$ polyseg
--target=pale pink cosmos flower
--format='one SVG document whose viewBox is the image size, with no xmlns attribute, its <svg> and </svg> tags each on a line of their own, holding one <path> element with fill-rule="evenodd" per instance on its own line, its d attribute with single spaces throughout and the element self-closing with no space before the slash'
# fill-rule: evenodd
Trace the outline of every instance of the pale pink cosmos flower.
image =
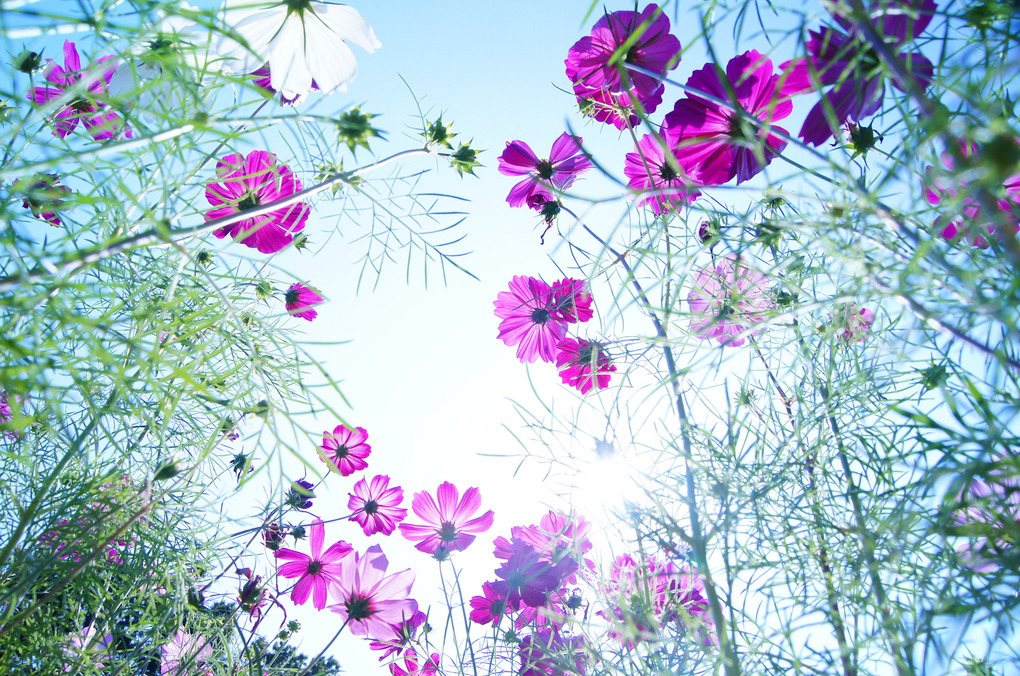
<svg viewBox="0 0 1020 676">
<path fill-rule="evenodd" d="M 324 299 L 312 288 L 302 283 L 295 283 L 290 286 L 285 294 L 285 308 L 290 315 L 310 321 L 314 320 L 318 314 L 315 306 L 322 303 Z"/>
<path fill-rule="evenodd" d="M 324 431 L 322 443 L 320 447 L 323 457 L 337 469 L 342 476 L 349 476 L 355 472 L 366 468 L 368 464 L 365 459 L 371 454 L 371 447 L 367 442 L 368 434 L 364 428 L 358 427 L 352 429 L 342 424 L 336 427 L 332 432 Z"/>
<path fill-rule="evenodd" d="M 738 185 L 761 172 L 786 146 L 787 142 L 773 132 L 788 133 L 774 123 L 789 116 L 793 110 L 792 102 L 779 91 L 780 78 L 774 74 L 772 61 L 756 51 L 751 50 L 730 60 L 724 71 L 712 62 L 693 73 L 686 83 L 687 95 L 676 102 L 673 111 L 665 116 L 662 129 L 681 167 L 698 167 L 698 183 L 705 185 L 720 185 L 736 177 Z"/>
<path fill-rule="evenodd" d="M 311 555 L 286 548 L 280 548 L 276 553 L 277 558 L 287 560 L 279 566 L 279 575 L 286 578 L 299 578 L 292 591 L 292 600 L 297 605 L 303 605 L 311 595 L 313 599 L 313 606 L 318 610 L 322 610 L 326 605 L 328 593 L 331 586 L 337 584 L 345 567 L 343 562 L 353 551 L 352 547 L 342 540 L 334 543 L 323 553 L 324 537 L 324 523 L 318 519 L 309 528 Z"/>
<path fill-rule="evenodd" d="M 406 517 L 407 510 L 398 506 L 403 500 L 403 490 L 400 486 L 389 487 L 390 476 L 379 475 L 372 478 L 370 482 L 363 478 L 355 484 L 349 496 L 348 508 L 354 512 L 350 518 L 361 526 L 366 536 L 378 533 L 389 536 L 396 528 L 398 523 Z"/>
<path fill-rule="evenodd" d="M 334 590 L 339 602 L 328 607 L 346 621 L 352 634 L 371 637 L 388 636 L 391 632 L 389 625 L 397 624 L 413 616 L 418 609 L 417 602 L 409 597 L 415 574 L 409 569 L 386 576 L 388 561 L 378 545 L 374 545 L 361 555 L 355 553 L 353 561 L 344 566 Z"/>
<path fill-rule="evenodd" d="M 43 104 L 64 96 L 66 91 L 73 88 L 78 89 L 83 82 L 85 91 L 78 91 L 75 99 L 65 104 L 55 115 L 53 134 L 63 138 L 69 135 L 81 121 L 88 132 L 96 141 L 104 141 L 119 136 L 131 138 L 131 131 L 118 114 L 112 111 L 104 99 L 108 96 L 110 79 L 117 67 L 112 55 L 96 59 L 93 68 L 83 68 L 75 44 L 66 40 L 63 46 L 64 62 L 63 67 L 48 59 L 45 71 L 46 86 L 34 87 L 27 98 L 37 104 Z"/>
<path fill-rule="evenodd" d="M 161 647 L 161 659 L 160 672 L 161 676 L 192 676 L 198 666 L 209 661 L 213 652 L 209 638 L 201 635 L 193 635 L 179 628 L 170 641 Z"/>
<path fill-rule="evenodd" d="M 984 473 L 984 480 L 974 477 L 957 493 L 953 515 L 955 529 L 953 535 L 968 535 L 968 540 L 957 547 L 957 552 L 965 565 L 977 572 L 990 572 L 1000 568 L 998 560 L 1005 556 L 1015 556 L 1016 540 L 1009 535 L 1020 529 L 1020 457 L 1011 452 L 998 457 L 992 468 Z"/>
<path fill-rule="evenodd" d="M 695 274 L 693 287 L 689 294 L 692 316 L 692 329 L 695 336 L 704 339 L 715 339 L 724 345 L 740 346 L 746 342 L 745 335 L 752 330 L 754 325 L 765 320 L 772 306 L 767 294 L 767 278 L 761 273 L 751 269 L 738 258 L 729 256 L 719 258 Z"/>
<path fill-rule="evenodd" d="M 67 639 L 64 643 L 63 650 L 68 663 L 64 665 L 64 672 L 69 673 L 74 669 L 74 665 L 85 667 L 91 666 L 97 669 L 102 669 L 110 656 L 109 649 L 113 641 L 113 635 L 109 633 L 102 636 L 97 636 L 97 630 L 93 623 L 78 632 L 71 632 L 67 635 Z"/>
<path fill-rule="evenodd" d="M 582 138 L 564 133 L 554 141 L 548 159 L 540 159 L 526 142 L 516 140 L 507 142 L 505 150 L 498 158 L 498 171 L 507 176 L 527 176 L 512 188 L 507 198 L 508 204 L 512 207 L 528 206 L 540 210 L 543 203 L 554 199 L 554 191 L 562 191 L 571 186 L 579 175 L 593 166 L 581 149 Z"/>
<path fill-rule="evenodd" d="M 210 183 L 205 190 L 206 198 L 215 208 L 205 213 L 206 221 L 242 214 L 247 210 L 288 198 L 302 190 L 302 184 L 284 164 L 278 164 L 277 155 L 257 149 L 246 156 L 231 154 L 218 161 L 216 171 L 221 183 Z M 293 242 L 293 236 L 304 228 L 310 212 L 309 206 L 302 201 L 286 206 L 282 206 L 265 214 L 244 219 L 216 230 L 213 235 L 220 238 L 230 237 L 241 243 L 262 253 L 275 253 Z"/>
<path fill-rule="evenodd" d="M 654 134 L 644 134 L 638 142 L 637 151 L 625 155 L 624 173 L 629 179 L 628 188 L 647 194 L 638 201 L 639 206 L 650 204 L 654 213 L 658 215 L 678 211 L 678 207 L 693 203 L 701 193 L 695 186 L 696 165 L 682 166 L 676 157 L 671 153 L 667 154 L 664 147 L 667 142 Z"/>
<path fill-rule="evenodd" d="M 423 491 L 416 493 L 412 501 L 412 509 L 417 516 L 425 521 L 427 525 L 403 523 L 399 526 L 401 534 L 408 540 L 417 541 L 415 548 L 422 552 L 434 555 L 441 560 L 451 552 L 465 550 L 474 540 L 477 534 L 487 531 L 493 524 L 494 514 L 491 509 L 478 516 L 474 516 L 481 507 L 480 491 L 474 487 L 468 488 L 461 497 L 456 486 L 448 481 L 438 486 L 435 500 L 430 493 Z"/>
<path fill-rule="evenodd" d="M 370 642 L 370 649 L 376 651 L 382 651 L 380 662 L 395 653 L 411 649 L 411 644 L 414 643 L 419 629 L 426 625 L 427 615 L 419 609 L 411 616 L 396 624 L 390 624 L 388 632 L 371 637 L 375 640 Z"/>
<path fill-rule="evenodd" d="M 556 365 L 563 383 L 579 390 L 583 395 L 594 389 L 603 389 L 608 387 L 611 376 L 617 369 L 601 343 L 582 339 L 566 338 L 557 344 Z"/>
<path fill-rule="evenodd" d="M 566 72 L 582 110 L 599 121 L 612 124 L 621 129 L 638 124 L 637 107 L 646 114 L 653 112 L 661 102 L 664 89 L 661 79 L 680 62 L 681 42 L 670 33 L 670 21 L 656 4 L 650 4 L 640 12 L 624 10 L 605 14 L 597 21 L 590 34 L 580 39 L 571 47 L 565 60 Z M 611 59 L 625 43 L 629 46 L 621 58 Z M 636 66 L 653 74 L 630 70 L 626 66 Z"/>
</svg>

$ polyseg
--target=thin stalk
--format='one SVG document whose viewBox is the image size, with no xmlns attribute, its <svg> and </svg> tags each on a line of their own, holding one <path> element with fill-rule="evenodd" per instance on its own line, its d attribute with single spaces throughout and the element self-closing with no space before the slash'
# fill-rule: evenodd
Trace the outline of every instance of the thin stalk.
<svg viewBox="0 0 1020 676">
<path fill-rule="evenodd" d="M 344 621 L 336 633 L 323 649 L 321 650 L 297 676 L 304 676 L 316 663 L 319 660 L 323 657 L 326 652 L 339 637 L 342 632 L 349 622 L 351 617 L 349 615 Z"/>
</svg>

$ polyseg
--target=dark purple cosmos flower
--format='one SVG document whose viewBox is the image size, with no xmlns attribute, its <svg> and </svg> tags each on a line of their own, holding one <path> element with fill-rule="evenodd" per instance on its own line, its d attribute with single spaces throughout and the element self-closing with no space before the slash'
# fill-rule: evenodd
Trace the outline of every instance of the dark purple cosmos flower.
<svg viewBox="0 0 1020 676">
<path fill-rule="evenodd" d="M 557 297 L 550 286 L 540 279 L 524 276 L 515 276 L 509 285 L 510 291 L 500 292 L 494 302 L 496 316 L 501 319 L 498 337 L 508 346 L 517 346 L 517 357 L 523 362 L 533 363 L 538 359 L 549 362 L 554 361 L 557 351 L 556 346 L 566 333 L 566 324 L 560 317 Z"/>
<path fill-rule="evenodd" d="M 487 531 L 492 526 L 494 515 L 491 509 L 478 516 L 474 516 L 482 506 L 479 489 L 472 487 L 467 489 L 461 497 L 454 483 L 445 482 L 437 488 L 436 500 L 426 491 L 416 493 L 412 501 L 412 511 L 428 525 L 402 523 L 399 527 L 401 533 L 406 539 L 417 542 L 415 548 L 422 552 L 431 554 L 441 559 L 454 551 L 463 551 L 473 542 L 477 534 Z"/>
<path fill-rule="evenodd" d="M 324 300 L 316 291 L 302 283 L 295 283 L 290 286 L 285 294 L 285 307 L 288 313 L 295 317 L 313 321 L 317 316 L 317 311 L 313 308 Z"/>
<path fill-rule="evenodd" d="M 215 208 L 205 213 L 207 221 L 243 213 L 247 210 L 288 198 L 302 190 L 302 184 L 285 165 L 277 164 L 277 156 L 266 151 L 254 151 L 243 157 L 233 153 L 218 161 L 216 172 L 222 183 L 210 183 L 206 189 L 206 198 Z M 229 236 L 247 246 L 266 254 L 277 252 L 291 243 L 295 234 L 304 228 L 310 212 L 308 205 L 303 202 L 297 202 L 254 217 L 243 219 L 214 231 L 215 237 L 222 238 Z"/>
<path fill-rule="evenodd" d="M 24 195 L 22 202 L 23 207 L 30 210 L 33 216 L 56 227 L 62 226 L 62 222 L 58 214 L 64 207 L 63 202 L 72 192 L 69 187 L 61 185 L 59 176 L 53 173 L 37 175 L 30 179 L 17 179 L 14 183 L 15 190 Z"/>
<path fill-rule="evenodd" d="M 576 572 L 578 568 L 577 562 L 571 557 L 564 557 L 555 564 L 543 558 L 532 546 L 515 539 L 511 542 L 510 557 L 494 572 L 499 579 L 491 584 L 493 592 L 507 600 L 507 604 L 516 605 L 520 603 L 533 607 L 538 607 L 546 604 L 549 594 L 562 584 L 565 578 Z"/>
<path fill-rule="evenodd" d="M 791 95 L 834 85 L 809 112 L 798 136 L 806 143 L 817 146 L 829 139 L 849 120 L 857 122 L 874 114 L 881 106 L 884 96 L 885 66 L 874 47 L 860 26 L 843 11 L 836 11 L 833 16 L 845 33 L 833 28 L 812 29 L 806 47 L 809 55 L 781 64 L 784 94 Z M 922 90 L 928 87 L 934 75 L 934 69 L 930 61 L 919 52 L 907 52 L 904 47 L 925 30 L 933 18 L 936 6 L 935 0 L 871 0 L 868 13 L 875 30 L 903 68 Z M 892 85 L 905 93 L 910 86 L 892 74 Z M 849 3 L 829 3 L 836 10 L 849 7 Z"/>
<path fill-rule="evenodd" d="M 569 674 L 585 674 L 587 655 L 583 636 L 578 635 L 567 637 L 562 635 L 558 628 L 547 627 L 538 630 L 523 639 L 519 646 L 519 656 L 521 664 L 518 676 L 565 676 Z"/>
<path fill-rule="evenodd" d="M 767 279 L 763 274 L 749 268 L 736 257 L 721 257 L 695 274 L 693 287 L 689 294 L 692 316 L 692 332 L 701 339 L 714 338 L 724 345 L 740 346 L 746 342 L 744 335 L 755 324 L 765 320 L 772 305 L 767 295 Z"/>
<path fill-rule="evenodd" d="M 365 459 L 371 454 L 371 447 L 367 442 L 368 433 L 364 428 L 357 427 L 352 429 L 340 424 L 332 432 L 324 431 L 323 441 L 320 447 L 322 454 L 326 461 L 334 465 L 342 476 L 349 476 L 355 472 L 366 468 L 368 464 Z"/>
<path fill-rule="evenodd" d="M 339 582 L 341 572 L 344 568 L 342 561 L 354 551 L 351 546 L 342 540 L 334 543 L 323 553 L 324 535 L 324 526 L 322 520 L 316 519 L 309 528 L 310 538 L 310 555 L 287 548 L 278 549 L 277 557 L 286 561 L 279 566 L 279 575 L 286 578 L 299 578 L 292 591 L 292 600 L 297 605 L 303 605 L 311 595 L 314 607 L 318 610 L 325 609 L 329 588 Z"/>
<path fill-rule="evenodd" d="M 692 166 L 681 166 L 678 160 L 671 151 L 667 154 L 664 147 L 665 142 L 655 135 L 646 134 L 638 141 L 637 152 L 627 153 L 625 159 L 624 174 L 629 178 L 628 187 L 632 190 L 649 193 L 638 202 L 639 206 L 651 204 L 653 211 L 656 215 L 677 211 L 677 207 L 693 203 L 701 193 L 694 187 L 696 171 Z"/>
<path fill-rule="evenodd" d="M 483 582 L 482 595 L 472 597 L 468 602 L 471 607 L 470 618 L 473 622 L 484 625 L 489 624 L 494 627 L 498 625 L 500 620 L 506 613 L 517 611 L 519 604 L 508 604 L 505 596 L 494 589 L 494 582 Z"/>
<path fill-rule="evenodd" d="M 363 478 L 354 485 L 349 497 L 348 508 L 354 512 L 350 518 L 361 526 L 366 536 L 378 533 L 389 536 L 396 528 L 398 523 L 406 517 L 407 510 L 398 506 L 403 501 L 403 490 L 400 486 L 389 487 L 390 476 L 377 474 L 370 482 Z"/>
<path fill-rule="evenodd" d="M 961 167 L 957 173 L 952 153 L 942 152 L 941 158 L 945 170 L 928 167 L 923 185 L 926 202 L 934 206 L 940 206 L 945 202 L 943 213 L 939 215 L 934 224 L 935 232 L 946 240 L 968 239 L 971 244 L 979 248 L 987 248 L 989 244 L 988 236 L 995 237 L 996 220 L 1004 219 L 1012 233 L 1020 232 L 1020 173 L 1009 176 L 1003 184 L 1004 197 L 996 200 L 996 210 L 1001 213 L 990 219 L 966 182 L 956 177 L 967 168 Z M 977 155 L 979 150 L 975 143 L 960 142 L 960 149 L 964 157 L 969 160 Z"/>
<path fill-rule="evenodd" d="M 418 609 L 417 602 L 409 597 L 415 574 L 409 569 L 386 576 L 388 561 L 378 545 L 373 545 L 362 555 L 355 553 L 353 561 L 344 566 L 335 589 L 339 603 L 329 606 L 330 611 L 337 613 L 346 621 L 352 634 L 376 638 L 389 635 L 391 625 L 402 622 L 405 618 L 412 617 Z"/>
<path fill-rule="evenodd" d="M 554 142 L 548 159 L 540 159 L 525 142 L 516 140 L 507 142 L 503 154 L 498 157 L 498 171 L 507 176 L 527 176 L 511 189 L 506 201 L 512 207 L 526 206 L 540 211 L 545 202 L 555 200 L 554 192 L 564 190 L 571 186 L 578 176 L 593 166 L 581 149 L 582 138 L 564 133 Z"/>
<path fill-rule="evenodd" d="M 389 625 L 387 632 L 374 636 L 369 649 L 384 652 L 380 657 L 380 662 L 393 654 L 410 648 L 416 637 L 419 629 L 426 625 L 427 616 L 423 611 L 418 610 L 412 615 L 404 618 L 401 622 Z"/>
<path fill-rule="evenodd" d="M 59 66 L 54 61 L 47 59 L 45 78 L 48 86 L 34 87 L 27 97 L 36 104 L 44 104 L 63 97 L 68 90 L 74 89 L 75 99 L 67 103 L 55 114 L 53 134 L 65 138 L 82 122 L 85 128 L 96 141 L 104 141 L 119 136 L 131 138 L 131 131 L 117 113 L 113 112 L 103 100 L 108 93 L 109 82 L 117 66 L 112 56 L 101 57 L 95 61 L 94 67 L 83 69 L 75 44 L 65 40 L 63 47 L 64 67 Z"/>
<path fill-rule="evenodd" d="M 582 339 L 566 338 L 557 344 L 556 365 L 563 383 L 577 389 L 583 394 L 587 394 L 592 388 L 601 389 L 608 387 L 611 374 L 618 369 L 600 343 Z"/>
<path fill-rule="evenodd" d="M 604 15 L 595 25 L 590 35 L 580 39 L 571 47 L 565 60 L 566 72 L 582 110 L 599 121 L 613 124 L 620 129 L 637 124 L 640 118 L 637 112 L 652 113 L 661 102 L 664 86 L 660 80 L 680 61 L 681 43 L 670 32 L 669 20 L 656 4 L 650 4 L 641 12 L 619 11 Z M 656 74 L 655 76 L 627 68 L 635 66 Z M 630 45 L 626 51 L 612 58 L 625 43 Z"/>
<path fill-rule="evenodd" d="M 302 479 L 292 483 L 285 498 L 287 504 L 300 509 L 309 509 L 313 504 L 312 500 L 315 498 L 314 487 L 312 483 Z"/>
<path fill-rule="evenodd" d="M 276 523 L 271 523 L 264 527 L 262 532 L 263 544 L 269 549 L 274 552 L 278 550 L 287 535 L 287 531 Z"/>
<path fill-rule="evenodd" d="M 724 73 L 715 63 L 710 63 L 693 73 L 686 83 L 687 95 L 677 101 L 672 112 L 665 116 L 662 132 L 672 148 L 681 168 L 698 167 L 696 181 L 703 185 L 721 185 L 736 177 L 738 185 L 761 172 L 788 144 L 772 131 L 788 133 L 774 123 L 792 114 L 793 107 L 788 98 L 782 98 L 779 89 L 780 78 L 773 74 L 773 64 L 768 58 L 752 50 L 729 60 Z"/>
</svg>

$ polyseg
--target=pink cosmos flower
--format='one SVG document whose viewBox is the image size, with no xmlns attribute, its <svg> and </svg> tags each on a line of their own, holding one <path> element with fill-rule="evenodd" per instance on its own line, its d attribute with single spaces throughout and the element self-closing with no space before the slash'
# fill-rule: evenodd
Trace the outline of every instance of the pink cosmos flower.
<svg viewBox="0 0 1020 676">
<path fill-rule="evenodd" d="M 874 114 L 881 106 L 884 96 L 885 65 L 861 28 L 842 13 L 834 13 L 835 20 L 846 32 L 830 28 L 810 31 L 810 38 L 806 44 L 808 55 L 781 64 L 784 94 L 792 95 L 836 84 L 807 115 L 799 135 L 806 143 L 817 146 L 832 138 L 847 120 L 859 121 Z M 876 30 L 895 57 L 922 89 L 926 89 L 933 79 L 934 69 L 930 61 L 918 51 L 906 52 L 905 46 L 925 30 L 933 18 L 936 8 L 935 0 L 871 0 L 868 13 Z M 907 93 L 909 85 L 893 75 L 891 82 L 896 88 Z M 848 3 L 830 3 L 830 7 L 836 10 L 846 7 Z"/>
<path fill-rule="evenodd" d="M 479 516 L 474 516 L 482 506 L 479 489 L 472 487 L 467 489 L 462 497 L 454 484 L 445 481 L 437 489 L 435 500 L 428 492 L 422 491 L 415 494 L 412 503 L 412 509 L 417 516 L 425 521 L 426 525 L 403 523 L 399 526 L 401 534 L 408 540 L 417 541 L 415 548 L 422 552 L 433 555 L 442 560 L 451 552 L 465 550 L 474 540 L 477 534 L 487 531 L 493 524 L 494 514 L 491 509 Z"/>
<path fill-rule="evenodd" d="M 242 213 L 247 210 L 288 198 L 302 190 L 301 183 L 284 164 L 277 164 L 277 155 L 264 151 L 254 151 L 245 156 L 231 154 L 221 159 L 217 164 L 216 174 L 223 183 L 210 183 L 206 189 L 206 198 L 215 208 L 205 213 L 207 221 Z M 262 215 L 244 219 L 214 231 L 215 236 L 222 239 L 228 236 L 251 248 L 267 254 L 277 252 L 291 243 L 295 234 L 304 228 L 310 212 L 309 206 L 302 201 L 273 210 Z"/>
<path fill-rule="evenodd" d="M 419 629 L 426 624 L 427 616 L 423 611 L 418 610 L 411 616 L 404 619 L 400 623 L 388 625 L 388 631 L 374 637 L 370 644 L 370 649 L 383 652 L 380 658 L 380 662 L 395 653 L 410 649 Z"/>
<path fill-rule="evenodd" d="M 767 294 L 767 278 L 762 274 L 749 268 L 737 258 L 728 256 L 716 259 L 714 263 L 702 269 L 695 275 L 693 287 L 689 294 L 692 314 L 692 329 L 695 335 L 703 339 L 714 338 L 724 345 L 740 346 L 746 342 L 743 336 L 754 324 L 764 321 L 772 306 Z"/>
<path fill-rule="evenodd" d="M 53 173 L 37 175 L 31 179 L 16 179 L 14 183 L 15 190 L 25 195 L 22 201 L 23 208 L 30 210 L 33 216 L 56 227 L 62 226 L 62 222 L 58 214 L 64 207 L 63 202 L 72 192 L 69 187 L 61 185 L 59 176 Z"/>
<path fill-rule="evenodd" d="M 340 424 L 332 432 L 324 431 L 323 441 L 320 447 L 327 462 L 332 463 L 342 476 L 349 476 L 355 472 L 366 468 L 368 464 L 365 459 L 371 454 L 371 447 L 367 442 L 368 433 L 364 428 L 357 427 L 352 429 Z"/>
<path fill-rule="evenodd" d="M 533 363 L 538 359 L 549 362 L 555 361 L 556 345 L 566 334 L 566 323 L 560 319 L 558 301 L 550 286 L 541 280 L 533 277 L 515 276 L 509 285 L 510 292 L 500 292 L 494 302 L 496 316 L 502 319 L 497 337 L 509 346 L 517 345 L 517 357 L 523 362 Z"/>
<path fill-rule="evenodd" d="M 996 210 L 1000 213 L 989 219 L 966 181 L 959 180 L 956 175 L 964 171 L 955 171 L 953 155 L 947 151 L 940 156 L 946 170 L 942 171 L 928 166 L 923 184 L 926 202 L 936 207 L 946 202 L 946 211 L 938 216 L 934 224 L 935 231 L 946 240 L 968 239 L 973 246 L 986 249 L 989 245 L 988 236 L 995 237 L 997 226 L 995 220 L 1004 219 L 1008 229 L 1015 233 L 1020 232 L 1020 173 L 1009 176 L 1003 186 L 1005 197 L 996 200 Z M 979 150 L 976 144 L 961 141 L 960 149 L 965 158 L 975 158 Z"/>
<path fill-rule="evenodd" d="M 582 139 L 563 132 L 554 142 L 548 159 L 540 159 L 525 142 L 516 140 L 507 142 L 503 154 L 498 157 L 498 171 L 507 176 L 527 176 L 512 188 L 507 198 L 508 205 L 515 208 L 526 205 L 539 211 L 545 202 L 555 200 L 554 191 L 562 191 L 570 187 L 578 176 L 593 166 L 581 149 Z"/>
<path fill-rule="evenodd" d="M 285 295 L 285 307 L 288 313 L 295 317 L 313 321 L 317 316 L 317 311 L 313 308 L 324 300 L 316 291 L 302 283 L 294 283 L 288 289 Z"/>
<path fill-rule="evenodd" d="M 494 627 L 498 625 L 501 618 L 509 612 L 518 611 L 519 604 L 508 604 L 506 597 L 494 589 L 494 582 L 483 582 L 482 595 L 473 597 L 468 601 L 472 609 L 469 616 L 473 622 L 484 625 L 489 624 Z"/>
<path fill-rule="evenodd" d="M 676 102 L 673 111 L 665 116 L 662 132 L 671 143 L 681 167 L 699 167 L 697 181 L 704 185 L 721 185 L 736 177 L 738 185 L 761 172 L 788 144 L 772 131 L 788 133 L 773 123 L 792 114 L 793 106 L 788 98 L 781 98 L 778 76 L 774 75 L 772 61 L 752 49 L 730 60 L 723 74 L 716 64 L 710 63 L 693 73 L 686 83 L 687 95 Z"/>
<path fill-rule="evenodd" d="M 518 676 L 565 676 L 569 674 L 585 674 L 587 655 L 583 636 L 563 636 L 558 629 L 549 627 L 537 630 L 522 640 L 519 647 L 519 655 L 521 666 Z"/>
<path fill-rule="evenodd" d="M 88 132 L 96 141 L 104 141 L 119 136 L 131 138 L 131 131 L 117 113 L 113 112 L 103 100 L 108 93 L 110 79 L 117 67 L 111 55 L 97 59 L 93 68 L 83 69 L 75 44 L 66 40 L 63 45 L 64 61 L 63 68 L 48 58 L 44 77 L 49 86 L 33 87 L 28 97 L 35 104 L 44 104 L 65 96 L 67 90 L 74 89 L 76 98 L 63 106 L 55 115 L 53 134 L 63 138 L 69 135 L 81 121 Z M 84 91 L 80 90 L 84 82 Z"/>
<path fill-rule="evenodd" d="M 303 605 L 311 595 L 313 599 L 313 606 L 319 611 L 325 607 L 330 586 L 338 583 L 346 567 L 342 562 L 353 550 L 351 546 L 342 540 L 334 543 L 323 553 L 324 535 L 324 524 L 319 518 L 310 525 L 310 555 L 286 548 L 281 548 L 277 551 L 276 556 L 287 561 L 279 566 L 279 575 L 286 578 L 299 578 L 293 589 L 292 600 L 297 605 Z"/>
<path fill-rule="evenodd" d="M 207 662 L 211 658 L 213 653 L 209 638 L 201 635 L 193 635 L 179 628 L 173 638 L 161 647 L 161 659 L 160 672 L 161 676 L 193 676 L 195 667 Z"/>
<path fill-rule="evenodd" d="M 649 4 L 642 12 L 620 11 L 606 14 L 597 21 L 590 35 L 580 39 L 571 47 L 565 60 L 566 72 L 582 110 L 599 121 L 614 124 L 619 130 L 636 125 L 640 118 L 635 109 L 651 114 L 661 102 L 664 89 L 661 79 L 679 63 L 681 50 L 681 42 L 670 33 L 670 22 L 656 4 Z M 611 58 L 625 44 L 629 44 L 627 51 L 617 61 Z M 653 72 L 655 76 L 626 68 L 634 66 Z"/>
<path fill-rule="evenodd" d="M 67 662 L 64 666 L 64 672 L 68 673 L 74 670 L 75 665 L 86 667 L 90 666 L 101 670 L 110 656 L 109 650 L 113 640 L 113 635 L 109 633 L 99 638 L 95 625 L 91 624 L 78 632 L 70 632 L 64 644 L 63 649 Z"/>
<path fill-rule="evenodd" d="M 389 487 L 390 477 L 385 475 L 374 476 L 369 483 L 363 478 L 355 484 L 349 496 L 348 508 L 354 512 L 350 518 L 361 526 L 366 535 L 377 533 L 389 536 L 396 528 L 398 523 L 406 517 L 407 510 L 398 506 L 403 500 L 403 490 L 400 486 Z"/>
<path fill-rule="evenodd" d="M 432 653 L 430 657 L 423 659 L 416 653 L 411 650 L 404 657 L 404 666 L 402 667 L 395 662 L 389 665 L 391 676 L 433 676 L 438 673 L 439 665 L 441 657 L 438 653 Z"/>
<path fill-rule="evenodd" d="M 704 632 L 705 645 L 712 645 L 711 631 L 704 631 L 711 622 L 703 579 L 690 569 L 683 570 L 671 561 L 659 561 L 653 556 L 642 564 L 628 555 L 619 555 L 613 563 L 608 583 L 602 587 L 609 604 L 608 610 L 595 613 L 612 622 L 610 635 L 625 642 L 631 648 L 641 640 L 658 640 L 661 629 L 670 623 Z"/>
<path fill-rule="evenodd" d="M 849 303 L 838 306 L 833 316 L 834 326 L 838 329 L 842 327 L 840 338 L 846 342 L 862 342 L 870 332 L 871 325 L 874 320 L 874 314 L 869 308 L 860 308 L 854 303 Z"/>
<path fill-rule="evenodd" d="M 567 278 L 557 281 L 551 287 L 540 279 L 516 275 L 509 284 L 510 292 L 500 292 L 497 297 L 494 314 L 503 320 L 499 326 L 500 333 L 497 337 L 509 346 L 517 345 L 517 356 L 523 362 L 533 362 L 540 358 L 544 361 L 553 362 L 556 356 L 556 345 L 566 333 L 566 323 L 586 322 L 594 315 L 591 307 L 592 299 L 584 281 Z"/>
<path fill-rule="evenodd" d="M 626 154 L 625 159 L 624 173 L 629 179 L 628 186 L 631 190 L 651 193 L 638 201 L 639 207 L 650 203 L 654 213 L 658 215 L 677 211 L 678 206 L 692 204 L 701 193 L 694 185 L 694 180 L 697 170 L 693 165 L 681 166 L 677 158 L 665 152 L 663 140 L 652 134 L 644 134 L 638 142 L 636 152 Z"/>
<path fill-rule="evenodd" d="M 577 389 L 583 394 L 587 394 L 592 388 L 601 389 L 608 387 L 611 374 L 618 369 L 600 343 L 582 339 L 566 338 L 557 344 L 556 363 L 562 382 Z"/>
<path fill-rule="evenodd" d="M 5 438 L 12 440 L 17 440 L 20 436 L 20 430 L 12 429 L 8 426 L 13 420 L 13 410 L 8 402 L 8 395 L 6 391 L 0 390 L 0 430 Z"/>
<path fill-rule="evenodd" d="M 362 555 L 355 553 L 353 562 L 343 567 L 336 589 L 339 603 L 329 606 L 330 610 L 338 614 L 347 622 L 352 635 L 376 637 L 391 635 L 390 625 L 397 624 L 413 616 L 418 609 L 416 600 L 408 598 L 416 575 L 409 569 L 389 575 L 385 575 L 388 562 L 379 545 L 373 545 Z"/>
<path fill-rule="evenodd" d="M 1020 457 L 1010 453 L 999 457 L 992 469 L 986 472 L 984 479 L 971 478 L 968 483 L 957 495 L 953 515 L 956 534 L 969 536 L 967 541 L 958 546 L 957 550 L 964 564 L 977 572 L 991 572 L 1000 567 L 996 560 L 1006 555 L 1015 555 L 1016 539 L 1009 536 L 1020 528 Z"/>
</svg>

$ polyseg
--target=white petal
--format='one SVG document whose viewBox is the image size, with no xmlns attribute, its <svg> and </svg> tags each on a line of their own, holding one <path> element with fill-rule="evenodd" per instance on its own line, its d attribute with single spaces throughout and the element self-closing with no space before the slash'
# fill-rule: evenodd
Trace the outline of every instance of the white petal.
<svg viewBox="0 0 1020 676">
<path fill-rule="evenodd" d="M 305 55 L 306 36 L 303 24 L 297 16 L 291 15 L 285 23 L 274 40 L 267 60 L 271 73 L 271 86 L 278 91 L 286 92 L 289 98 L 305 94 L 311 89 L 312 75 L 309 70 Z"/>
<path fill-rule="evenodd" d="M 351 82 L 357 76 L 357 64 L 354 55 L 348 46 L 334 33 L 314 19 L 306 23 L 307 34 L 306 54 L 311 71 L 317 85 L 325 95 L 339 88 L 345 92 L 347 83 Z"/>
<path fill-rule="evenodd" d="M 371 53 L 382 46 L 371 27 L 358 11 L 348 5 L 328 4 L 317 2 L 312 2 L 312 7 L 318 18 L 322 20 L 330 29 L 343 39 L 351 41 L 366 51 Z"/>
</svg>

